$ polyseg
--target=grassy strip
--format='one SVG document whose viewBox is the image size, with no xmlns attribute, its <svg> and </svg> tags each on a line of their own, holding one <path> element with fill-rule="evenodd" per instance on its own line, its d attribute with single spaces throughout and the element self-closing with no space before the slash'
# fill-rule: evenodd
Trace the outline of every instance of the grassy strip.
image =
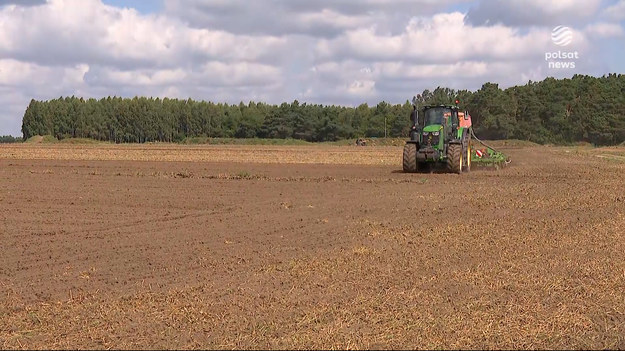
<svg viewBox="0 0 625 351">
<path fill-rule="evenodd" d="M 178 144 L 195 145 L 209 144 L 222 145 L 308 145 L 312 143 L 303 140 L 295 139 L 271 139 L 251 138 L 247 139 L 229 138 L 220 138 L 198 137 L 193 137 L 189 138 L 186 138 Z"/>
<path fill-rule="evenodd" d="M 252 138 L 243 139 L 235 138 L 190 137 L 176 143 L 170 144 L 193 145 L 303 145 L 314 145 L 351 146 L 356 145 L 356 139 L 347 139 L 335 141 L 323 142 L 310 142 L 298 139 L 274 139 Z M 44 136 L 34 136 L 26 140 L 25 143 L 40 144 L 75 144 L 79 145 L 86 144 L 112 144 L 112 142 L 102 141 L 86 138 L 68 138 L 60 140 L 50 135 Z M 405 144 L 407 138 L 364 138 L 367 146 L 392 146 L 399 147 Z M 494 147 L 505 147 L 509 148 L 526 147 L 534 147 L 542 145 L 527 141 L 511 139 L 509 140 L 502 140 L 488 141 L 488 143 Z M 588 147 L 593 147 L 593 145 L 586 143 L 576 143 L 569 146 Z M 160 142 L 148 142 L 147 144 L 157 143 L 164 144 Z M 625 146 L 624 142 L 618 146 Z M 544 146 L 555 146 L 550 144 Z"/>
</svg>

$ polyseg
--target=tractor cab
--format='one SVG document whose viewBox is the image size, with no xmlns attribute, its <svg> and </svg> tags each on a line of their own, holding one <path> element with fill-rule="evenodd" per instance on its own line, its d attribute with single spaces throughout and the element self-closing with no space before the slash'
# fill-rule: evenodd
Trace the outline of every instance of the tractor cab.
<svg viewBox="0 0 625 351">
<path fill-rule="evenodd" d="M 425 148 L 431 148 L 435 150 L 442 150 L 445 144 L 445 140 L 450 132 L 457 129 L 459 122 L 459 111 L 457 106 L 446 106 L 442 105 L 440 106 L 426 106 L 423 111 L 423 117 L 419 124 L 420 135 L 414 135 L 412 141 L 416 142 Z"/>
<path fill-rule="evenodd" d="M 436 149 L 440 149 L 440 145 L 439 141 L 442 140 L 441 135 L 445 136 L 445 132 L 450 130 L 455 123 L 457 126 L 458 113 L 457 108 L 454 108 L 446 106 L 428 106 L 424 108 L 424 113 L 422 133 L 422 137 L 421 142 L 425 145 L 430 146 Z"/>
<path fill-rule="evenodd" d="M 441 126 L 448 126 L 453 116 L 457 119 L 457 108 L 444 106 L 427 106 L 424 110 L 424 127 L 436 125 Z"/>
</svg>

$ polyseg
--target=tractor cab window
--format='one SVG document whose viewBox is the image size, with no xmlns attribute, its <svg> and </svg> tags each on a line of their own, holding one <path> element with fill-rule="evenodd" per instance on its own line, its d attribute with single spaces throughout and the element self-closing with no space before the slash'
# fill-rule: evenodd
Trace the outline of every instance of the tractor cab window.
<svg viewBox="0 0 625 351">
<path fill-rule="evenodd" d="M 424 126 L 435 125 L 447 125 L 450 121 L 452 115 L 452 111 L 448 108 L 441 107 L 439 108 L 430 108 L 425 111 Z"/>
</svg>

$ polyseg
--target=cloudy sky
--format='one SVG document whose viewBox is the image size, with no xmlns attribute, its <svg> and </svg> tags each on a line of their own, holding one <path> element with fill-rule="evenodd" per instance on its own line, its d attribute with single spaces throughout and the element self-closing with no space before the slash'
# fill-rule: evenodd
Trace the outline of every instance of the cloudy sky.
<svg viewBox="0 0 625 351">
<path fill-rule="evenodd" d="M 206 0 L 0 0 L 0 134 L 21 135 L 21 118 L 30 99 L 47 99 L 70 95 L 99 98 L 111 95 L 131 97 L 136 95 L 201 99 L 234 103 L 251 100 L 275 103 L 296 100 L 313 103 L 355 105 L 364 102 L 402 102 L 424 89 L 445 86 L 458 89 L 478 89 L 484 82 L 491 81 L 506 87 L 548 77 L 569 77 L 575 74 L 625 73 L 625 0 Z M 546 52 L 578 52 L 578 59 L 549 60 L 575 63 L 575 68 L 556 69 L 545 60 Z M 555 26 L 569 26 L 572 40 L 567 46 L 557 46 L 551 38 Z"/>
</svg>

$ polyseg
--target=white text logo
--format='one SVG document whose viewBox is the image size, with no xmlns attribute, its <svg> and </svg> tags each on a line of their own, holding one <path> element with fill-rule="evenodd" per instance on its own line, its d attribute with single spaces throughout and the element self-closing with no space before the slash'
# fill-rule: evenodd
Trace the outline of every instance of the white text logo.
<svg viewBox="0 0 625 351">
<path fill-rule="evenodd" d="M 547 62 L 550 69 L 576 69 L 576 60 L 580 59 L 578 51 L 560 51 L 546 52 L 545 55 L 545 61 Z M 573 30 L 565 26 L 557 26 L 552 30 L 551 37 L 553 44 L 562 47 L 570 45 L 573 40 Z"/>
</svg>

